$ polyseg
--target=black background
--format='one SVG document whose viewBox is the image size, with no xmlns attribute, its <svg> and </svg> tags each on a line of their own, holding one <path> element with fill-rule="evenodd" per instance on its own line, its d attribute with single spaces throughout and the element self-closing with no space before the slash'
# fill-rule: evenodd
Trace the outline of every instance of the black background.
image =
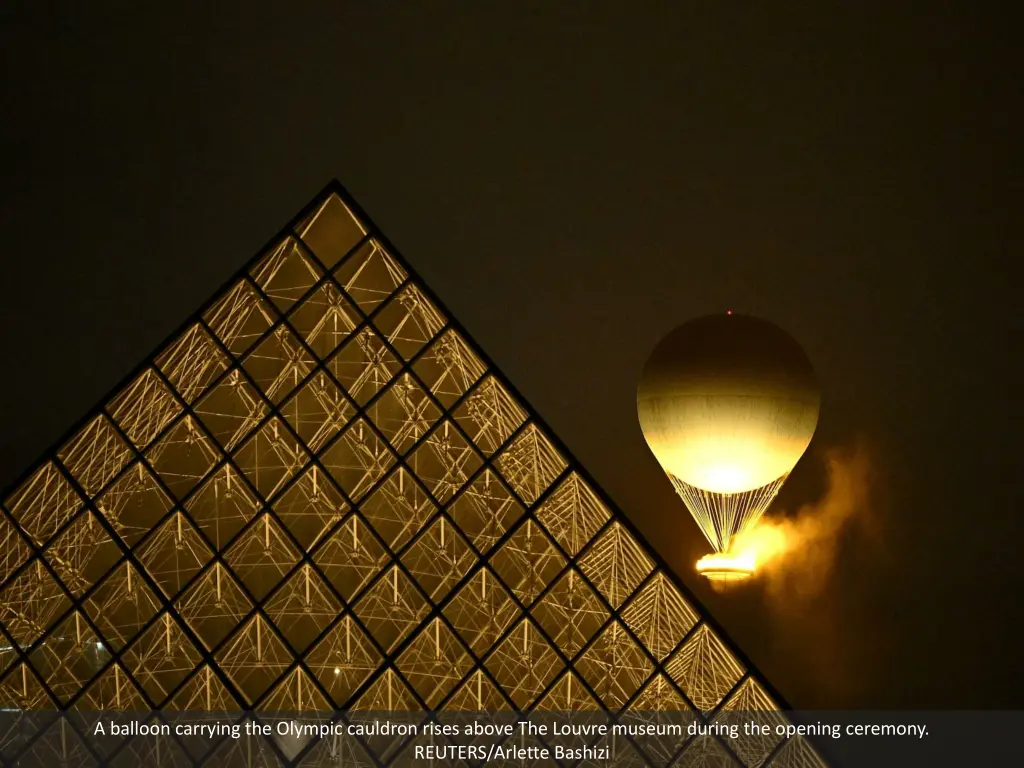
<svg viewBox="0 0 1024 768">
<path fill-rule="evenodd" d="M 1021 417 L 1015 401 L 1021 342 L 1017 296 L 1020 100 L 1013 20 L 971 3 L 415 3 L 287 3 L 264 12 L 242 4 L 145 4 L 15 2 L 3 6 L 2 300 L 0 304 L 0 482 L 7 484 L 173 330 L 331 178 L 339 178 L 573 451 L 715 613 L 770 680 L 798 707 L 1016 707 L 1021 668 L 1015 628 L 1020 625 L 1020 445 L 1009 436 Z M 642 440 L 635 416 L 634 389 L 644 358 L 663 333 L 690 317 L 729 308 L 773 319 L 803 343 L 818 371 L 825 399 L 817 438 L 779 497 L 779 515 L 822 494 L 826 450 L 861 445 L 871 465 L 870 503 L 844 531 L 834 568 L 809 595 L 773 600 L 757 587 L 726 597 L 710 595 L 691 570 L 706 546 Z"/>
</svg>

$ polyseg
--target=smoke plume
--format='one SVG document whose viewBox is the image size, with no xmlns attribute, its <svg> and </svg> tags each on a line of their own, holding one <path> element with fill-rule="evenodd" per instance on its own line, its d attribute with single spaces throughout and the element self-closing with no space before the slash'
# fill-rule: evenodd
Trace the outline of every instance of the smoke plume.
<svg viewBox="0 0 1024 768">
<path fill-rule="evenodd" d="M 741 534 L 734 540 L 732 550 L 737 553 L 753 553 L 757 563 L 758 571 L 769 597 L 784 597 L 788 600 L 817 597 L 826 587 L 837 556 L 838 548 L 844 534 L 855 525 L 871 527 L 871 466 L 868 451 L 861 441 L 850 447 L 828 449 L 824 457 L 827 474 L 826 488 L 820 499 L 802 506 L 791 514 L 776 509 L 749 531 Z"/>
</svg>

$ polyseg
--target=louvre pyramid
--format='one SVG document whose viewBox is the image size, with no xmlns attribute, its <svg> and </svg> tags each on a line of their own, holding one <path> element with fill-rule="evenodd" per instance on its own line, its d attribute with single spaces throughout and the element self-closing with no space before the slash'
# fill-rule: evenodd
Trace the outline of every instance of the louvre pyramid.
<svg viewBox="0 0 1024 768">
<path fill-rule="evenodd" d="M 626 520 L 340 186 L 333 183 L 202 309 L 2 497 L 0 579 L 0 709 L 10 712 L 52 711 L 53 726 L 38 735 L 12 725 L 0 737 L 0 756 L 11 765 L 224 765 L 338 765 L 319 747 L 291 757 L 271 743 L 227 740 L 206 756 L 165 739 L 130 739 L 100 755 L 66 711 L 322 711 L 400 710 L 408 713 L 467 710 L 678 711 L 711 723 L 739 710 L 777 710 L 778 699 Z M 619 742 L 614 761 L 637 766 L 823 766 L 810 744 L 798 738 L 727 744 L 711 735 L 652 748 Z M 354 763 L 380 767 L 401 758 L 368 744 Z"/>
</svg>

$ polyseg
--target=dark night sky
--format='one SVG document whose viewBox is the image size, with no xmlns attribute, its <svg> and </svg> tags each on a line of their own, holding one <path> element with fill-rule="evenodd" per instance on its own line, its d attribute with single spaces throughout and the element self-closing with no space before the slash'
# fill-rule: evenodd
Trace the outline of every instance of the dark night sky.
<svg viewBox="0 0 1024 768">
<path fill-rule="evenodd" d="M 972 4 L 770 3 L 759 4 L 671 3 L 404 4 L 288 3 L 264 14 L 218 4 L 189 15 L 171 3 L 158 12 L 24 2 L 3 9 L 3 265 L 0 483 L 6 485 L 173 330 L 333 176 L 342 181 L 542 415 L 794 705 L 805 707 L 1017 707 L 1022 670 L 1016 628 L 1022 624 L 1020 445 L 1009 434 L 1021 416 L 1011 392 L 1022 345 L 1017 293 L 1020 95 L 1010 19 L 985 16 Z M 801 340 L 819 372 L 825 403 L 816 441 L 784 490 L 780 504 L 793 509 L 821 493 L 824 449 L 864 442 L 872 465 L 871 508 L 844 534 L 835 568 L 821 594 L 780 606 L 754 589 L 731 599 L 711 596 L 690 569 L 705 545 L 640 437 L 633 396 L 641 364 L 660 336 L 687 318 L 728 308 L 770 318 Z"/>
</svg>

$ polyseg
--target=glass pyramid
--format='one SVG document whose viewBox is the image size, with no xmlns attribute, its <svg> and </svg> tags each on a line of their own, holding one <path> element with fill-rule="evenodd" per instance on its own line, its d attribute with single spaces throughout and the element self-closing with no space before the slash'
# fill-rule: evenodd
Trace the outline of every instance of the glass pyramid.
<svg viewBox="0 0 1024 768">
<path fill-rule="evenodd" d="M 336 182 L 1 498 L 0 519 L 0 708 L 8 714 L 0 740 L 0 756 L 9 765 L 387 765 L 403 759 L 403 751 L 367 742 L 361 754 L 343 758 L 318 745 L 293 754 L 268 739 L 229 739 L 198 753 L 168 737 L 89 742 L 88 711 L 203 712 L 324 711 L 327 719 L 365 710 L 415 712 L 549 710 L 619 713 L 685 712 L 699 722 L 714 722 L 742 710 L 778 710 L 778 699 L 597 486 Z M 640 766 L 823 766 L 807 740 L 775 737 L 737 742 L 699 736 L 643 746 L 620 741 L 612 762 Z"/>
</svg>

